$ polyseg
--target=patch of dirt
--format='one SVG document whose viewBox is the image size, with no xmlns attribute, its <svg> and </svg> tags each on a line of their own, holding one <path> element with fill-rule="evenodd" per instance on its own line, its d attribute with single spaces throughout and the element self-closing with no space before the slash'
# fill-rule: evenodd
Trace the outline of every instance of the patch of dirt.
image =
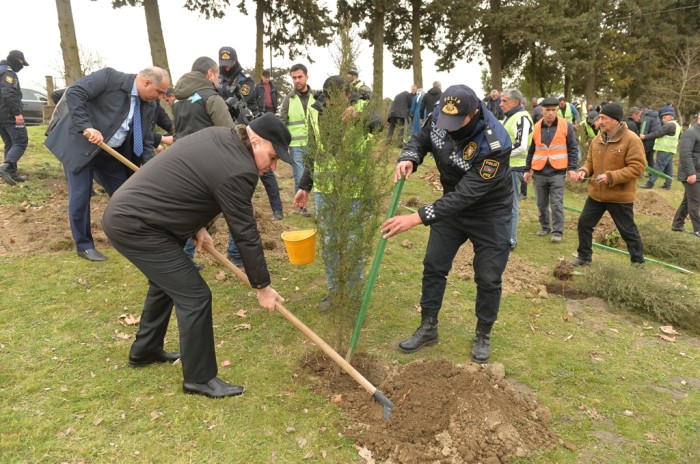
<svg viewBox="0 0 700 464">
<path fill-rule="evenodd" d="M 674 218 L 677 207 L 670 204 L 666 198 L 660 192 L 649 189 L 650 190 L 643 190 L 638 192 L 634 203 L 634 213 L 662 218 L 670 222 Z"/>
<path fill-rule="evenodd" d="M 529 456 L 533 451 L 553 448 L 559 441 L 548 425 L 553 417 L 548 408 L 539 404 L 531 393 L 505 379 L 505 370 L 501 364 L 481 365 L 475 364 L 455 365 L 445 360 L 421 360 L 388 369 L 377 367 L 376 362 L 360 352 L 353 359 L 353 365 L 395 404 L 390 421 L 385 421 L 382 407 L 348 375 L 344 373 L 328 358 L 322 355 L 309 355 L 302 363 L 302 367 L 316 378 L 316 390 L 338 405 L 350 422 L 344 429 L 343 433 L 371 452 L 373 459 L 386 463 L 418 464 L 427 463 L 504 463 L 514 458 Z"/>
<path fill-rule="evenodd" d="M 559 280 L 567 281 L 572 279 L 573 275 L 573 265 L 568 260 L 564 259 L 560 259 L 558 264 L 555 266 L 554 270 L 553 275 Z"/>
</svg>

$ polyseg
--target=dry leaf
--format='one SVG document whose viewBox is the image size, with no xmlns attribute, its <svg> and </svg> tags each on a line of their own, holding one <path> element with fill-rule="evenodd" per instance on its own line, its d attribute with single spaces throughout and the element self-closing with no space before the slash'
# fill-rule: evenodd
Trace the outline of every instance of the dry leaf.
<svg viewBox="0 0 700 464">
<path fill-rule="evenodd" d="M 140 321 L 140 316 L 135 316 L 132 314 L 123 314 L 118 317 L 119 322 L 123 325 L 126 326 L 134 326 L 139 325 Z"/>
<path fill-rule="evenodd" d="M 569 317 L 567 316 L 563 316 L 562 319 L 566 322 L 570 321 L 569 320 Z"/>
<path fill-rule="evenodd" d="M 673 326 L 669 325 L 667 326 L 660 326 L 659 328 L 664 334 L 669 335 L 678 335 L 679 333 L 673 329 Z"/>
<path fill-rule="evenodd" d="M 335 394 L 331 400 L 332 403 L 337 404 L 341 402 L 342 400 L 342 394 L 337 394 L 336 396 Z"/>
<path fill-rule="evenodd" d="M 413 242 L 410 240 L 406 239 L 401 242 L 401 246 L 407 249 L 412 249 L 413 245 Z"/>
<path fill-rule="evenodd" d="M 644 435 L 648 442 L 658 444 L 660 443 L 660 440 L 652 433 L 647 433 Z"/>
<path fill-rule="evenodd" d="M 675 337 L 671 337 L 666 335 L 656 334 L 656 336 L 667 342 L 674 343 L 675 343 L 676 339 Z"/>
<path fill-rule="evenodd" d="M 590 357 L 592 361 L 598 362 L 602 362 L 604 359 L 598 355 L 598 353 L 593 352 L 589 352 L 589 357 Z"/>
<path fill-rule="evenodd" d="M 623 411 L 623 414 L 628 417 L 630 417 L 634 416 L 634 415 L 633 411 L 628 410 L 624 410 L 626 411 Z"/>
<path fill-rule="evenodd" d="M 222 361 L 221 364 L 222 367 L 227 367 L 232 365 L 232 363 L 229 359 Z"/>
<path fill-rule="evenodd" d="M 240 310 L 236 312 L 235 315 L 242 318 L 245 317 L 246 317 L 247 311 L 245 310 Z"/>
<path fill-rule="evenodd" d="M 87 284 L 87 280 L 82 278 L 79 278 L 78 281 L 79 284 L 83 286 L 86 286 Z"/>
<path fill-rule="evenodd" d="M 225 271 L 221 270 L 219 270 L 216 275 L 215 278 L 217 281 L 222 281 L 226 279 L 226 275 Z"/>
<path fill-rule="evenodd" d="M 150 413 L 151 421 L 153 421 L 157 419 L 162 416 L 162 413 L 161 413 L 157 411 L 153 411 Z"/>
<path fill-rule="evenodd" d="M 307 444 L 307 439 L 303 437 L 300 437 L 296 440 L 299 447 L 302 448 Z"/>
<path fill-rule="evenodd" d="M 615 333 L 618 334 L 619 334 L 619 330 L 615 328 L 609 328 L 610 331 Z"/>
<path fill-rule="evenodd" d="M 286 434 L 292 433 L 296 431 L 296 429 L 295 428 L 290 426 L 291 427 L 287 427 L 285 431 Z"/>
<path fill-rule="evenodd" d="M 131 336 L 132 335 L 128 334 L 115 330 L 115 336 L 120 339 L 125 340 L 130 340 Z"/>
<path fill-rule="evenodd" d="M 684 357 L 691 359 L 695 359 L 691 356 L 690 356 L 685 352 L 679 352 L 679 355 L 683 357 Z"/>
<path fill-rule="evenodd" d="M 236 325 L 234 328 L 235 331 L 242 330 L 250 330 L 251 328 L 251 324 L 249 323 L 241 323 L 243 324 Z"/>
<path fill-rule="evenodd" d="M 103 420 L 103 418 L 99 417 L 97 417 L 93 419 L 92 423 L 93 425 L 98 426 Z"/>
<path fill-rule="evenodd" d="M 567 341 L 571 339 L 574 336 L 571 334 L 569 335 L 563 339 L 563 341 Z"/>
<path fill-rule="evenodd" d="M 400 400 L 399 401 L 400 403 L 404 401 L 408 396 L 411 393 L 412 389 L 413 388 L 409 388 L 407 392 L 403 394 Z"/>
<path fill-rule="evenodd" d="M 365 447 L 356 447 L 358 450 L 358 455 L 365 460 L 365 464 L 375 464 L 375 461 L 372 456 L 372 452 Z"/>
</svg>

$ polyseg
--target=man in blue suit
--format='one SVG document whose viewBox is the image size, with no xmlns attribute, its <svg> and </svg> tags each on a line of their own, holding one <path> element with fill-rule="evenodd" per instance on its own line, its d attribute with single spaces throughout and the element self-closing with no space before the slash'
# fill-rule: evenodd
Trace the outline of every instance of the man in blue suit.
<svg viewBox="0 0 700 464">
<path fill-rule="evenodd" d="M 150 125 L 154 118 L 155 100 L 163 96 L 170 85 L 170 79 L 166 70 L 151 66 L 136 74 L 126 74 L 110 68 L 105 68 L 81 79 L 67 89 L 65 95 L 68 111 L 49 132 L 45 145 L 63 164 L 69 189 L 69 220 L 78 256 L 91 261 L 105 261 L 107 257 L 95 249 L 90 227 L 90 196 L 92 183 L 95 176 L 110 196 L 126 181 L 130 171 L 117 160 L 96 146 L 103 142 L 137 165 L 145 163 L 155 155 L 153 135 Z"/>
</svg>

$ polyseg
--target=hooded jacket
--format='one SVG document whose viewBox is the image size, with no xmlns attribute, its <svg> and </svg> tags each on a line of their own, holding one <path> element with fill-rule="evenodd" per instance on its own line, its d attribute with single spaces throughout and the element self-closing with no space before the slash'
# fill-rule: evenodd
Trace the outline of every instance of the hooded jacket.
<svg viewBox="0 0 700 464">
<path fill-rule="evenodd" d="M 639 137 L 627 128 L 626 124 L 622 121 L 617 131 L 608 138 L 602 130 L 598 134 L 591 143 L 585 163 L 579 171 L 584 171 L 587 177 L 591 177 L 588 189 L 589 196 L 594 200 L 599 202 L 620 203 L 633 203 L 636 195 L 637 185 L 637 179 L 643 174 L 647 164 L 643 145 Z M 594 180 L 600 174 L 607 175 L 608 184 L 600 184 Z"/>
<path fill-rule="evenodd" d="M 431 87 L 425 95 L 421 103 L 421 114 L 424 117 L 433 112 L 435 105 L 439 102 L 442 92 L 439 88 L 435 87 Z"/>
<path fill-rule="evenodd" d="M 192 71 L 183 75 L 178 81 L 174 89 L 176 100 L 173 106 L 175 133 L 176 138 L 180 138 L 200 130 L 205 127 L 216 126 L 232 128 L 234 124 L 227 105 L 222 97 L 218 94 L 215 84 L 199 71 Z"/>
</svg>

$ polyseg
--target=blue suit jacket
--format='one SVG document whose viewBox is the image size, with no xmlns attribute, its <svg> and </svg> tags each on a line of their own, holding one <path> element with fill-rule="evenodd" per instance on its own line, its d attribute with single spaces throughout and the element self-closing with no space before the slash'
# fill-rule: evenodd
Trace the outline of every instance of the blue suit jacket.
<svg viewBox="0 0 700 464">
<path fill-rule="evenodd" d="M 136 75 L 122 73 L 111 68 L 105 68 L 81 79 L 67 89 L 65 95 L 68 111 L 49 132 L 45 145 L 63 164 L 65 168 L 74 173 L 78 172 L 89 163 L 100 150 L 98 146 L 89 142 L 81 133 L 88 128 L 95 128 L 101 132 L 106 142 L 114 135 L 129 113 L 131 98 L 131 93 Z M 141 115 L 144 152 L 140 161 L 131 154 L 131 133 L 127 138 L 128 147 L 121 151 L 127 157 L 140 164 L 154 157 L 154 149 L 153 134 L 149 123 L 154 120 L 155 102 L 141 102 Z"/>
</svg>

